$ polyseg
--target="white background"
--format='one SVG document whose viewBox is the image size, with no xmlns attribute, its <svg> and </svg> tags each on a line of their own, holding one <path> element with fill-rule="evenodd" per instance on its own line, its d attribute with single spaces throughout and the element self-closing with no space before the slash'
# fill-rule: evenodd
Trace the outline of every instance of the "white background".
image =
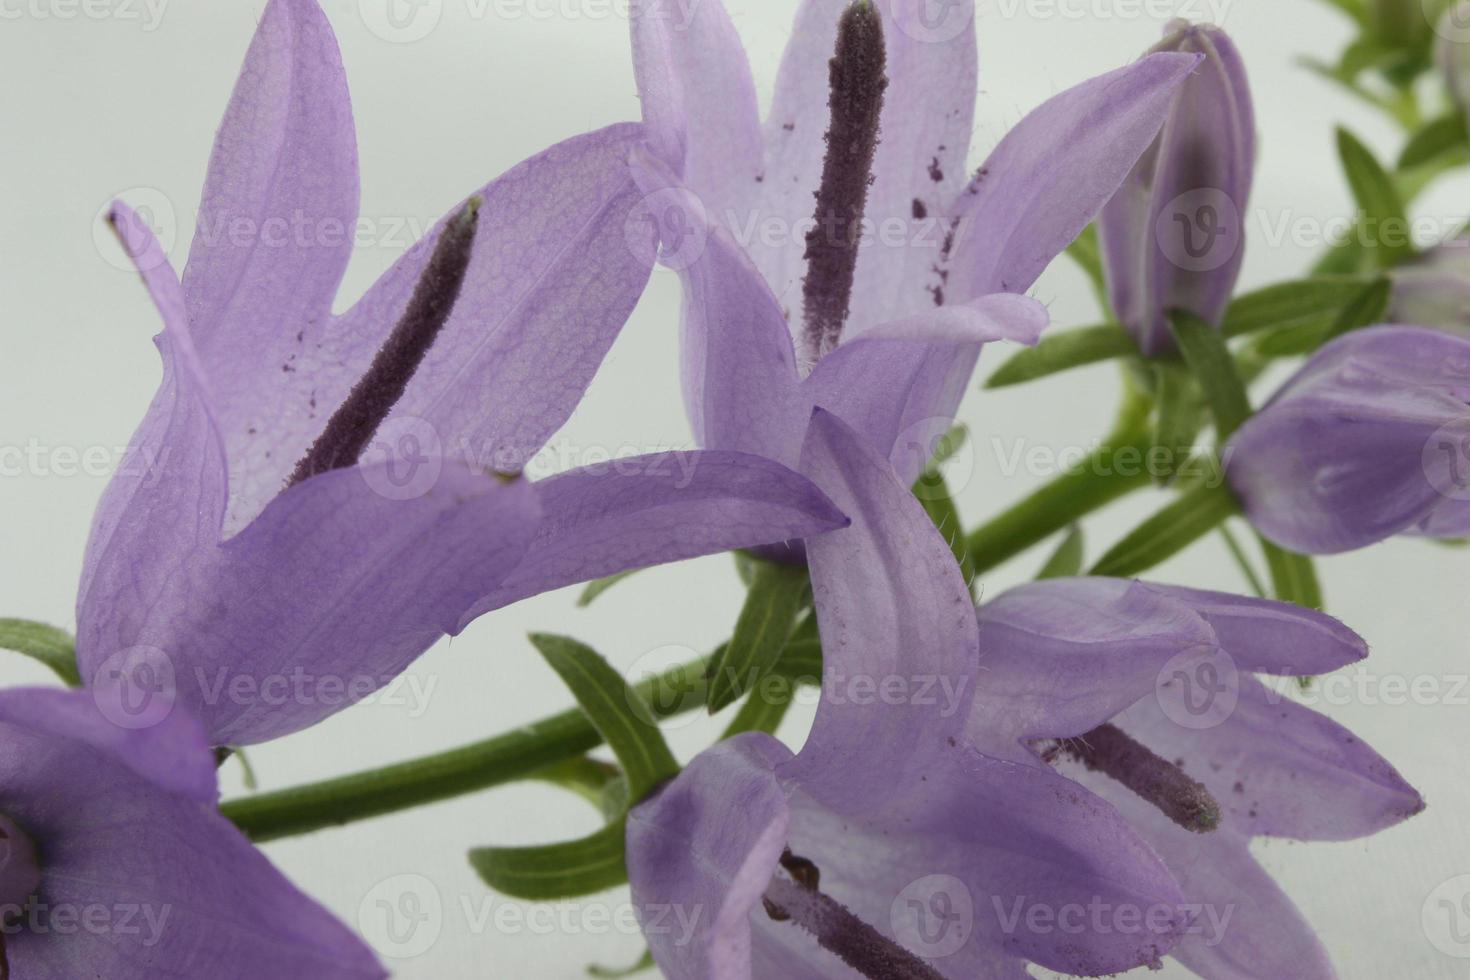
<svg viewBox="0 0 1470 980">
<path fill-rule="evenodd" d="M 134 275 L 118 270 L 121 253 L 97 233 L 97 215 L 115 193 L 173 219 L 172 259 L 181 268 L 213 134 L 263 2 L 172 0 L 150 11 L 138 0 L 0 0 L 0 187 L 0 447 L 42 446 L 44 464 L 16 473 L 13 452 L 0 483 L 0 612 L 70 625 L 87 524 L 105 477 L 64 473 L 65 450 L 125 445 L 159 378 L 155 315 Z M 621 5 L 599 0 L 433 0 L 438 19 L 421 39 L 395 43 L 371 31 L 356 0 L 326 0 L 352 84 L 362 156 L 363 214 L 380 222 L 381 238 L 355 255 L 340 302 L 345 306 L 408 245 L 403 219 L 422 227 L 487 179 L 559 138 L 638 115 Z M 1329 606 L 1373 644 L 1372 678 L 1428 678 L 1445 696 L 1402 705 L 1371 681 L 1326 709 L 1377 747 L 1426 795 L 1429 811 L 1374 840 L 1335 845 L 1265 844 L 1259 852 L 1316 925 L 1346 978 L 1470 977 L 1470 961 L 1443 955 L 1426 938 L 1420 913 L 1435 887 L 1470 870 L 1465 751 L 1470 736 L 1465 615 L 1470 553 L 1406 540 L 1322 563 Z M 741 595 L 729 558 L 717 557 L 639 575 L 582 612 L 569 589 L 493 614 L 417 662 L 412 672 L 428 703 L 367 704 L 302 734 L 250 752 L 264 787 L 273 788 L 420 754 L 500 732 L 567 706 L 568 698 L 523 637 L 531 629 L 566 632 L 592 642 L 622 668 L 670 644 L 701 653 L 729 634 Z M 624 893 L 535 913 L 520 926 L 493 911 L 506 902 L 480 885 L 463 857 L 470 846 L 556 841 L 593 830 L 595 814 L 547 787 L 507 788 L 266 848 L 285 871 L 349 922 L 372 924 L 378 898 L 396 899 L 406 882 L 437 895 L 442 912 L 415 936 L 420 955 L 388 962 L 402 977 L 580 977 L 587 962 L 630 963 L 642 942 L 606 922 Z M 1349 38 L 1343 20 L 1312 0 L 1224 0 L 1223 19 L 1243 48 L 1257 96 L 1262 148 L 1245 284 L 1300 275 L 1311 250 L 1267 238 L 1283 219 L 1303 230 L 1350 207 L 1332 152 L 1332 125 L 1345 118 L 1384 155 L 1398 151 L 1394 128 L 1295 64 L 1302 53 L 1331 57 Z M 1156 39 L 1171 9 L 1209 18 L 1223 2 L 1135 0 L 981 0 L 979 111 L 973 164 L 1021 114 L 1060 89 L 1129 61 Z M 676 394 L 676 280 L 660 271 L 585 402 L 558 439 L 560 468 L 596 452 L 688 446 L 690 435 Z M 1000 394 L 974 392 L 963 409 L 975 437 L 960 507 L 971 525 L 1051 475 L 1006 466 L 1016 445 L 1060 451 L 1102 434 L 1115 396 L 1115 375 L 1105 366 Z M 731 2 L 763 93 L 768 93 L 794 5 L 787 0 Z M 1036 288 L 1063 327 L 1097 316 L 1078 273 L 1061 262 Z M 1211 542 L 1156 572 L 1164 580 L 1239 590 L 1237 574 Z M 1166 498 L 1144 494 L 1089 526 L 1092 555 Z M 1423 202 L 1423 212 L 1455 224 L 1470 211 L 1469 181 L 1447 181 Z M 985 577 L 991 594 L 1034 573 L 1040 553 Z M 8 656 L 0 664 L 5 683 L 49 682 L 43 670 Z M 715 729 L 695 722 L 672 733 L 678 751 L 694 753 Z M 243 791 L 233 763 L 222 771 L 227 794 Z M 806 718 L 793 716 L 783 734 L 799 741 Z"/>
</svg>

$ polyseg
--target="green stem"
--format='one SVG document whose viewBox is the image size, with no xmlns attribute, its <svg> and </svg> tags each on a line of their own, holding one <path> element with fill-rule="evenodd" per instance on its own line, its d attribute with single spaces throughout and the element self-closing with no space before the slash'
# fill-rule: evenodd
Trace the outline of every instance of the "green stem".
<svg viewBox="0 0 1470 980">
<path fill-rule="evenodd" d="M 1113 434 L 1078 465 L 970 534 L 968 548 L 976 575 L 991 570 L 1114 501 L 1153 483 L 1146 461 L 1152 442 L 1147 419 L 1152 399 L 1131 389 Z"/>
<path fill-rule="evenodd" d="M 265 842 L 359 821 L 538 776 L 549 768 L 577 758 L 601 744 L 602 738 L 580 709 L 571 709 L 511 732 L 440 753 L 314 783 L 227 801 L 220 811 L 254 841 Z M 662 720 L 705 706 L 709 657 L 677 666 L 636 686 L 655 718 Z M 821 673 L 820 643 L 813 637 L 798 635 L 789 643 L 777 668 L 782 676 L 803 683 L 816 683 Z"/>
</svg>

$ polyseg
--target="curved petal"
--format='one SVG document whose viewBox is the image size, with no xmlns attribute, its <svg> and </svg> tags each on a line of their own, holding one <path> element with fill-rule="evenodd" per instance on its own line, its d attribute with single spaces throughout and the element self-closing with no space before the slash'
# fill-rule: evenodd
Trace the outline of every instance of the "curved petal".
<svg viewBox="0 0 1470 980">
<path fill-rule="evenodd" d="M 1324 948 L 1291 900 L 1251 856 L 1247 837 L 1223 827 L 1205 835 L 1183 829 L 1114 782 L 1068 762 L 1063 766 L 1076 780 L 1110 800 L 1162 856 L 1196 912 L 1185 937 L 1169 954 L 1201 976 L 1226 980 L 1263 980 L 1281 977 L 1306 980 L 1337 980 Z"/>
<path fill-rule="evenodd" d="M 1045 307 L 1032 299 L 1012 294 L 994 294 L 963 305 L 941 307 L 874 328 L 846 342 L 821 360 L 803 383 L 802 393 L 809 406 L 818 406 L 837 415 L 888 454 L 902 481 L 911 484 L 928 464 L 936 441 L 953 426 L 955 409 L 969 381 L 974 362 L 984 343 L 1003 339 L 1034 345 L 1050 321 Z"/>
<path fill-rule="evenodd" d="M 1044 269 L 1075 238 L 1111 198 L 1162 127 L 1178 87 L 1198 62 L 1200 56 L 1162 53 L 1075 86 L 1030 113 L 1007 134 L 949 213 L 956 235 L 949 256 L 951 297 L 960 301 L 992 292 L 1027 292 Z"/>
<path fill-rule="evenodd" d="M 705 448 L 758 453 L 790 466 L 796 463 L 807 414 L 797 407 L 798 376 L 792 339 L 782 310 L 746 254 L 710 219 L 708 208 L 658 161 L 644 153 L 634 153 L 632 172 L 654 207 L 660 230 L 670 225 L 678 240 L 665 241 L 666 253 L 681 278 L 684 296 L 681 328 L 683 382 L 686 407 L 697 439 Z"/>
<path fill-rule="evenodd" d="M 524 558 L 502 585 L 464 616 L 461 625 L 484 613 L 532 595 L 624 571 L 734 549 L 770 545 L 820 534 L 848 524 L 842 513 L 808 479 L 764 458 L 738 453 L 706 451 L 652 454 L 574 470 L 534 484 L 544 516 Z"/>
<path fill-rule="evenodd" d="M 79 663 L 96 662 L 108 652 L 133 644 L 137 616 L 153 605 L 169 602 L 185 582 L 200 582 L 209 549 L 219 540 L 228 495 L 224 448 L 211 413 L 209 392 L 195 351 L 178 281 L 153 235 L 126 205 L 115 204 L 109 218 L 139 269 L 165 324 L 156 342 L 163 361 L 163 380 L 96 510 L 88 542 L 77 605 Z"/>
<path fill-rule="evenodd" d="M 358 172 L 351 106 L 339 52 L 328 21 L 315 0 L 271 0 L 262 17 L 216 139 L 182 285 L 204 370 L 214 385 L 215 411 L 231 452 L 232 469 L 248 474 L 256 468 L 271 469 L 264 440 L 248 438 L 250 428 L 267 429 L 302 406 L 275 398 L 283 376 L 314 356 L 329 329 L 331 306 L 350 256 L 358 205 Z M 289 468 L 298 455 L 275 464 Z"/>
<path fill-rule="evenodd" d="M 1386 760 L 1341 725 L 1244 676 L 1234 710 L 1216 726 L 1201 728 L 1180 726 L 1168 717 L 1154 699 L 1144 699 L 1120 715 L 1118 725 L 1166 758 L 1183 760 L 1186 771 L 1205 784 L 1223 808 L 1225 825 L 1236 833 L 1308 840 L 1351 840 L 1378 832 L 1422 811 L 1423 799 Z"/>
<path fill-rule="evenodd" d="M 477 468 L 516 472 L 570 415 L 641 294 L 651 268 L 652 252 L 632 232 L 640 197 L 627 166 L 628 155 L 642 138 L 642 126 L 623 124 L 569 139 L 519 164 L 476 193 L 482 200 L 475 243 L 463 286 L 452 313 L 385 424 L 421 421 L 433 427 L 446 454 Z M 446 222 L 441 221 L 385 274 L 350 311 L 323 326 L 319 334 L 301 333 L 293 358 L 276 365 L 268 399 L 255 394 L 264 414 L 243 432 L 231 433 L 233 525 L 240 527 L 272 498 L 367 367 L 405 310 Z"/>
<path fill-rule="evenodd" d="M 69 980 L 84 976 L 269 976 L 292 980 L 382 977 L 386 975 L 360 940 L 286 880 L 207 801 L 171 792 L 176 779 L 150 782 L 165 759 L 175 759 L 197 774 L 212 762 L 212 754 L 199 734 L 174 721 L 113 739 L 69 738 L 54 725 L 39 724 L 35 712 L 21 703 L 33 700 L 74 721 L 95 710 L 87 693 L 15 690 L 0 695 L 0 779 L 5 785 L 5 812 L 31 835 L 45 855 L 39 905 L 28 919 L 56 927 L 7 930 L 5 955 L 13 975 L 42 980 Z M 139 752 L 158 750 L 162 754 L 152 762 L 139 758 Z M 96 723 L 84 722 L 89 737 Z"/>
<path fill-rule="evenodd" d="M 248 529 L 208 555 L 195 585 L 177 584 L 166 600 L 140 612 L 127 649 L 91 648 L 78 657 L 83 676 L 94 677 L 108 668 L 139 669 L 134 654 L 148 653 L 168 671 L 169 694 L 204 720 L 212 744 L 249 745 L 305 728 L 358 701 L 394 677 L 442 635 L 456 630 L 465 611 L 494 589 L 519 562 L 540 518 L 535 491 L 525 481 L 509 482 L 432 459 L 423 484 L 403 484 L 392 463 L 330 471 L 296 485 L 276 499 Z"/>
<path fill-rule="evenodd" d="M 1184 604 L 1201 616 L 1214 632 L 1218 643 L 1240 670 L 1285 676 L 1323 675 L 1366 658 L 1369 648 L 1361 637 L 1333 617 L 1290 603 L 1146 582 L 1145 588 Z"/>
<path fill-rule="evenodd" d="M 676 0 L 653 0 L 633 6 L 631 20 L 634 69 L 649 139 L 658 154 L 709 207 L 717 225 L 746 209 L 756 190 L 755 178 L 762 172 L 763 145 L 754 83 L 742 44 L 721 0 L 701 0 L 695 4 Z"/>
<path fill-rule="evenodd" d="M 677 778 L 628 814 L 627 864 L 633 904 L 658 967 L 669 980 L 747 980 L 758 975 L 752 971 L 751 916 L 759 905 L 787 841 L 787 793 L 772 771 L 791 754 L 781 743 L 760 733 L 749 733 L 718 744 L 697 756 Z"/>
<path fill-rule="evenodd" d="M 813 413 L 801 467 L 853 522 L 848 528 L 809 539 L 806 544 L 816 612 L 824 650 L 822 698 L 808 743 L 790 774 L 812 788 L 826 784 L 842 798 L 870 795 L 865 781 L 853 781 L 847 773 L 859 762 L 868 772 L 898 774 L 960 735 L 971 698 L 978 659 L 977 630 L 971 596 L 948 545 L 882 453 L 837 417 L 820 409 Z M 858 696 L 858 686 L 882 689 L 867 697 Z"/>
<path fill-rule="evenodd" d="M 976 49 L 973 0 L 945 4 L 936 24 L 925 0 L 885 0 L 877 5 L 883 17 L 889 83 L 880 120 L 881 137 L 864 219 L 873 232 L 860 248 L 848 334 L 930 307 L 945 233 L 944 208 L 961 188 L 972 126 L 976 85 Z M 849 0 L 802 0 L 781 64 L 766 128 L 765 166 L 751 227 L 766 219 L 778 219 L 786 233 L 769 240 L 756 237 L 750 244 L 751 255 L 782 305 L 792 310 L 793 327 L 800 331 L 805 239 L 796 226 L 813 220 L 813 195 L 820 183 L 828 122 L 828 63 L 834 53 L 838 21 Z"/>
<path fill-rule="evenodd" d="M 1028 758 L 1030 752 L 1019 744 L 1027 740 L 1077 737 L 1086 733 L 1153 692 L 1163 669 L 1177 658 L 1206 654 L 1216 646 L 1215 633 L 1188 607 L 1139 582 L 1091 577 L 1046 580 L 1017 587 L 982 605 L 978 611 L 982 675 L 967 729 L 968 738 L 983 750 L 1008 758 Z"/>
<path fill-rule="evenodd" d="M 1461 427 L 1470 423 L 1470 340 L 1420 328 L 1382 327 L 1357 331 L 1324 347 L 1281 389 L 1269 405 L 1243 425 L 1226 448 L 1227 476 L 1253 523 L 1275 541 L 1291 549 L 1320 555 L 1360 548 L 1429 521 L 1457 496 L 1466 481 Z"/>
</svg>

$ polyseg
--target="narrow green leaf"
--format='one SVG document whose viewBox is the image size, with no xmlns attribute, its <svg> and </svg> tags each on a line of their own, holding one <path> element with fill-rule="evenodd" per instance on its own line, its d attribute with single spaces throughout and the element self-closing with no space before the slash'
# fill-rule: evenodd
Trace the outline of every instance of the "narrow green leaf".
<svg viewBox="0 0 1470 980">
<path fill-rule="evenodd" d="M 805 567 L 769 562 L 759 562 L 733 635 L 723 654 L 713 662 L 707 702 L 710 712 L 715 713 L 737 700 L 744 692 L 753 688 L 774 666 L 791 636 L 799 616 L 809 603 L 810 587 Z"/>
<path fill-rule="evenodd" d="M 1034 347 L 1018 351 L 987 380 L 985 388 L 1002 388 L 1022 383 L 1089 364 L 1138 353 L 1137 346 L 1125 331 L 1118 324 L 1103 324 L 1056 333 L 1045 338 Z"/>
<path fill-rule="evenodd" d="M 795 681 L 781 673 L 779 669 L 767 675 L 751 691 L 745 703 L 722 735 L 721 741 L 746 732 L 760 731 L 773 736 L 790 708 L 795 688 Z"/>
<path fill-rule="evenodd" d="M 1388 267 L 1411 256 L 1414 250 L 1409 237 L 1409 226 L 1404 203 L 1391 177 L 1368 149 L 1346 129 L 1340 127 L 1337 131 L 1338 151 L 1354 197 L 1367 222 L 1367 230 L 1379 268 Z"/>
<path fill-rule="evenodd" d="M 535 781 L 543 782 L 569 791 L 581 797 L 605 814 L 604 805 L 609 785 L 622 779 L 621 771 L 612 764 L 586 756 L 579 756 L 536 771 L 530 778 Z"/>
<path fill-rule="evenodd" d="M 1357 275 L 1318 276 L 1279 283 L 1236 297 L 1229 306 L 1222 323 L 1221 332 L 1227 337 L 1232 338 L 1262 330 L 1315 325 L 1325 326 L 1337 319 L 1352 293 L 1350 288 L 1368 281 Z"/>
<path fill-rule="evenodd" d="M 42 623 L 12 618 L 0 618 L 0 649 L 10 650 L 35 659 L 49 668 L 70 687 L 81 687 L 81 677 L 76 663 L 75 642 L 68 632 Z"/>
<path fill-rule="evenodd" d="M 1313 609 L 1321 610 L 1325 608 L 1322 592 L 1313 561 L 1308 557 L 1283 549 L 1263 537 L 1258 536 L 1270 571 L 1275 598 Z"/>
<path fill-rule="evenodd" d="M 470 862 L 485 883 L 504 895 L 529 901 L 552 901 L 589 895 L 626 883 L 625 846 L 626 818 L 621 818 L 585 838 L 552 845 L 510 848 L 479 848 L 469 851 Z"/>
<path fill-rule="evenodd" d="M 1342 306 L 1334 320 L 1324 324 L 1305 324 L 1274 331 L 1260 338 L 1255 345 L 1259 353 L 1271 357 L 1293 356 L 1312 353 L 1326 342 L 1350 331 L 1384 322 L 1392 291 L 1392 281 L 1387 277 L 1379 277 L 1349 291 L 1347 304 Z"/>
<path fill-rule="evenodd" d="M 1251 414 L 1249 399 L 1243 382 L 1237 373 L 1235 360 L 1221 333 L 1203 320 L 1184 311 L 1175 310 L 1169 316 L 1171 329 L 1186 363 L 1201 387 L 1214 419 L 1218 442 L 1222 445 Z"/>
<path fill-rule="evenodd" d="M 647 950 L 635 964 L 625 968 L 610 968 L 597 965 L 592 965 L 588 967 L 587 971 L 590 976 L 604 980 L 619 980 L 653 969 L 656 964 L 652 952 Z"/>
<path fill-rule="evenodd" d="M 1037 575 L 1038 580 L 1068 577 L 1080 575 L 1084 566 L 1084 535 L 1080 526 L 1074 524 L 1069 530 L 1058 547 Z"/>
<path fill-rule="evenodd" d="M 1214 529 L 1240 509 L 1230 489 L 1222 483 L 1210 481 L 1181 494 L 1170 504 L 1139 526 L 1104 555 L 1089 574 L 1116 577 L 1132 577 L 1155 567 Z"/>
<path fill-rule="evenodd" d="M 1351 18 L 1360 26 L 1365 28 L 1369 26 L 1368 14 L 1362 0 L 1324 0 L 1322 1 L 1344 13 Z"/>
<path fill-rule="evenodd" d="M 932 457 L 926 467 L 931 470 L 936 470 L 955 456 L 964 446 L 968 440 L 969 434 L 968 427 L 962 423 L 958 423 L 949 429 L 935 444 Z"/>
<path fill-rule="evenodd" d="M 1398 170 L 1408 170 L 1431 163 L 1442 156 L 1464 148 L 1470 137 L 1467 133 L 1466 118 L 1460 111 L 1455 110 L 1427 123 L 1414 133 L 1401 153 L 1397 165 Z"/>
<path fill-rule="evenodd" d="M 630 569 L 595 580 L 587 584 L 575 603 L 580 609 L 588 606 L 602 594 L 625 579 L 644 569 Z"/>
<path fill-rule="evenodd" d="M 1227 523 L 1220 526 L 1220 533 L 1225 544 L 1244 576 L 1253 594 L 1258 598 L 1265 598 L 1267 594 L 1263 583 L 1248 556 Z"/>
<path fill-rule="evenodd" d="M 600 655 L 588 647 L 568 638 L 545 634 L 532 634 L 531 641 L 567 685 L 583 711 L 610 747 L 625 771 L 631 800 L 636 803 L 661 783 L 677 774 L 679 767 L 656 724 L 646 703 Z"/>
</svg>

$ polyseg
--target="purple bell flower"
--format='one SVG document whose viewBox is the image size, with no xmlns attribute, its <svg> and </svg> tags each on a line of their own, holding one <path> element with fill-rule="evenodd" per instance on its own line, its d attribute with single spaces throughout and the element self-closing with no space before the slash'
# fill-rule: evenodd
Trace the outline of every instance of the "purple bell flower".
<svg viewBox="0 0 1470 980">
<path fill-rule="evenodd" d="M 180 713 L 148 725 L 131 725 L 115 687 L 95 693 L 24 688 L 0 692 L 0 946 L 3 975 L 31 980 L 74 980 L 85 977 L 269 977 L 278 980 L 373 980 L 388 976 L 364 944 L 321 907 L 294 888 L 218 811 L 214 756 L 196 720 Z"/>
<path fill-rule="evenodd" d="M 718 0 L 692 5 L 658 0 L 637 4 L 632 27 L 634 61 L 651 151 L 634 165 L 663 244 L 663 263 L 679 272 L 684 292 L 682 335 L 685 402 L 697 439 L 706 448 L 745 451 L 796 466 L 814 405 L 840 416 L 891 459 L 903 480 L 916 479 L 950 426 L 984 343 L 1002 339 L 1033 343 L 1048 322 L 1043 306 L 1023 296 L 1050 262 L 1089 224 L 1153 141 L 1181 84 L 1201 56 L 1165 53 L 1081 84 L 1050 100 L 1021 120 L 972 178 L 966 172 L 978 82 L 973 0 L 936 5 L 919 0 L 851 4 L 848 0 L 802 0 L 775 84 L 775 95 L 763 125 L 748 61 L 731 20 Z"/>
<path fill-rule="evenodd" d="M 993 756 L 1062 772 L 1116 806 L 1173 870 L 1194 914 L 1185 938 L 1170 954 L 1202 978 L 1330 980 L 1335 976 L 1327 954 L 1302 916 L 1250 853 L 1250 840 L 1262 836 L 1308 841 L 1344 841 L 1374 834 L 1423 810 L 1423 800 L 1382 757 L 1339 725 L 1259 681 L 1253 675 L 1320 674 L 1357 661 L 1367 655 L 1362 639 L 1328 616 L 1290 604 L 1116 579 L 1082 578 L 1037 582 L 1003 594 L 979 608 L 983 671 L 968 730 L 972 743 Z"/>
<path fill-rule="evenodd" d="M 480 614 L 527 596 L 622 570 L 739 547 L 769 545 L 842 525 L 843 519 L 809 482 L 770 462 L 735 452 L 658 454 L 570 472 L 533 484 L 517 474 L 571 413 L 645 286 L 650 248 L 630 248 L 628 218 L 640 199 L 626 162 L 645 134 L 639 125 L 616 125 L 556 145 L 487 185 L 414 247 L 347 312 L 334 316 L 332 304 L 349 257 L 358 203 L 356 150 L 349 100 L 335 39 L 314 0 L 272 0 L 264 14 L 215 144 L 188 266 L 180 283 L 150 232 L 121 204 L 110 216 L 162 315 L 163 383 L 96 514 L 78 600 L 78 659 L 87 680 L 129 678 L 161 713 L 178 702 L 203 720 L 214 745 L 254 743 L 302 729 L 373 692 L 446 633 L 455 634 Z"/>
<path fill-rule="evenodd" d="M 1102 213 L 1098 224 L 1113 310 L 1147 356 L 1157 356 L 1175 349 L 1166 314 L 1177 307 L 1217 325 L 1231 297 L 1244 259 L 1246 209 L 1252 184 L 1256 150 L 1253 106 L 1244 67 L 1234 43 L 1220 28 L 1174 21 L 1153 51 L 1182 52 L 1203 55 L 1203 60 L 1180 88 L 1162 131 Z"/>
<path fill-rule="evenodd" d="M 1251 522 L 1266 536 L 1285 548 L 1309 554 L 1329 554 L 1361 548 L 1401 533 L 1443 538 L 1470 536 L 1470 338 L 1419 327 L 1382 326 L 1355 331 L 1324 346 L 1290 379 L 1265 407 L 1238 430 L 1226 448 L 1227 477 Z"/>
<path fill-rule="evenodd" d="M 818 411 L 813 418 L 802 464 L 853 519 L 853 526 L 806 541 L 824 655 L 822 698 L 812 732 L 798 754 L 763 733 L 746 734 L 711 748 L 628 817 L 627 859 L 634 900 L 657 964 L 670 980 L 749 980 L 753 978 L 1025 978 L 1025 962 L 1092 977 L 1155 962 L 1184 935 L 1188 922 L 1181 892 L 1158 858 L 1110 805 L 1039 763 L 985 755 L 965 738 L 977 687 L 988 684 L 971 595 L 945 542 L 886 458 L 834 415 Z M 1107 928 L 1090 928 L 1093 915 L 1127 911 Z M 1051 928 L 1035 928 L 1038 911 L 1052 914 Z"/>
</svg>

